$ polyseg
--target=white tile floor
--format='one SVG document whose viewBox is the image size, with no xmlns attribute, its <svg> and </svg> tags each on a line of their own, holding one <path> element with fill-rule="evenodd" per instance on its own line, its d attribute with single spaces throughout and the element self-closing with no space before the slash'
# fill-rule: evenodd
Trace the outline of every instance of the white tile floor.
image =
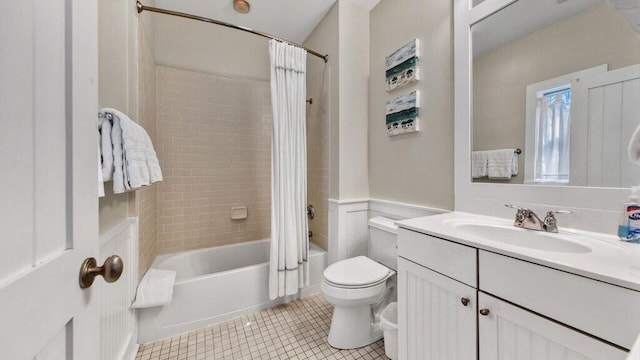
<svg viewBox="0 0 640 360">
<path fill-rule="evenodd" d="M 332 308 L 324 299 L 320 293 L 275 307 L 206 328 L 141 346 L 135 360 L 199 360 L 222 359 L 362 359 L 388 359 L 384 354 L 383 340 L 358 350 L 338 350 L 330 347 L 326 341 L 331 320 Z"/>
</svg>

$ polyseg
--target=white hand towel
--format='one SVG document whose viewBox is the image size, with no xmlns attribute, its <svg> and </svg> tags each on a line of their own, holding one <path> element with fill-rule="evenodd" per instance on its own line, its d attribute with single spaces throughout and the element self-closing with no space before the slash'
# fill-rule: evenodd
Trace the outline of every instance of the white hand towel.
<svg viewBox="0 0 640 360">
<path fill-rule="evenodd" d="M 635 164 L 640 165 L 640 126 L 638 126 L 631 137 L 630 141 L 628 145 L 628 156 L 630 161 Z"/>
<path fill-rule="evenodd" d="M 132 304 L 132 308 L 146 308 L 166 305 L 170 303 L 172 299 L 173 289 L 176 275 L 175 271 L 155 269 L 151 268 L 147 272 L 142 279 L 137 289 L 135 302 Z"/>
<path fill-rule="evenodd" d="M 136 189 L 162 180 L 162 174 L 157 157 L 150 138 L 146 131 L 139 125 L 132 120 L 125 114 L 115 109 L 106 108 L 101 110 L 101 112 L 112 114 L 113 118 L 112 139 L 113 146 L 114 170 L 113 176 L 114 186 L 114 193 L 120 193 Z"/>
<path fill-rule="evenodd" d="M 112 137 L 111 131 L 112 131 L 112 122 L 103 118 L 104 119 L 101 123 L 100 129 L 101 133 L 101 147 L 102 170 L 104 181 L 112 181 L 114 167 L 113 163 L 114 159 Z"/>
<path fill-rule="evenodd" d="M 99 132 L 98 133 L 98 170 L 98 197 L 103 197 L 105 196 L 104 187 L 104 179 L 102 170 L 101 159 L 101 136 Z"/>
<path fill-rule="evenodd" d="M 496 150 L 488 151 L 488 176 L 490 179 L 509 180 L 512 176 L 517 174 L 517 155 L 514 149 L 502 149 Z"/>
<path fill-rule="evenodd" d="M 120 123 L 120 118 L 114 115 L 111 133 L 111 138 L 113 146 L 113 174 L 112 178 L 113 182 L 113 190 L 115 194 L 125 193 L 128 189 L 125 187 L 124 168 L 125 164 L 123 147 L 122 130 Z"/>
<path fill-rule="evenodd" d="M 480 178 L 488 176 L 488 151 L 472 151 L 472 178 Z"/>
</svg>

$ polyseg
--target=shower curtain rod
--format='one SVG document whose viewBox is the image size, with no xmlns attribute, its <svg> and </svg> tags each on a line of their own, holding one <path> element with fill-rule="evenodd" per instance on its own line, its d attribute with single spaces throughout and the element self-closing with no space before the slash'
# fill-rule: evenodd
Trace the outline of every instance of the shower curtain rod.
<svg viewBox="0 0 640 360">
<path fill-rule="evenodd" d="M 309 53 L 323 59 L 326 64 L 328 61 L 328 54 L 324 55 L 300 45 L 277 37 L 272 35 L 241 26 L 236 25 L 213 19 L 176 11 L 159 8 L 143 5 L 140 1 L 136 1 L 137 12 L 148 11 L 190 19 L 214 24 L 223 26 L 250 33 L 267 38 L 272 39 L 289 44 L 296 47 L 304 49 Z"/>
</svg>

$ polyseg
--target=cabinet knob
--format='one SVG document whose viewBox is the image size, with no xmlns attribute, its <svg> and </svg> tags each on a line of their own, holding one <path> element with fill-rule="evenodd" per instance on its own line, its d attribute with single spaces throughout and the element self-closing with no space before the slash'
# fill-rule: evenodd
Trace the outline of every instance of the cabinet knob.
<svg viewBox="0 0 640 360">
<path fill-rule="evenodd" d="M 470 301 L 468 298 L 463 298 L 465 297 L 461 298 L 461 302 L 465 307 L 468 306 L 468 305 Z"/>
<path fill-rule="evenodd" d="M 489 309 L 483 309 L 479 310 L 479 312 L 482 316 L 486 316 L 489 315 L 490 311 Z"/>
</svg>

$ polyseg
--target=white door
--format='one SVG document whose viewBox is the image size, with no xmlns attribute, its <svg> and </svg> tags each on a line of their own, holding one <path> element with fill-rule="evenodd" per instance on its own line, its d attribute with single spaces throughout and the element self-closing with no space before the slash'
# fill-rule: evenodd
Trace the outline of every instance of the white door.
<svg viewBox="0 0 640 360">
<path fill-rule="evenodd" d="M 476 318 L 476 290 L 466 285 L 402 258 L 399 258 L 398 265 L 399 284 L 398 289 L 399 313 L 399 360 L 475 360 L 477 355 Z"/>
<path fill-rule="evenodd" d="M 626 358 L 626 352 L 574 330 L 512 305 L 481 292 L 478 296 L 480 312 L 478 323 L 479 328 L 480 360 L 564 360 L 568 359 L 577 360 L 621 360 Z"/>
<path fill-rule="evenodd" d="M 98 298 L 93 288 L 82 290 L 79 285 L 79 270 L 84 258 L 97 255 L 97 145 L 96 122 L 97 100 L 97 10 L 95 0 L 30 0 L 10 1 L 2 0 L 0 6 L 0 317 L 0 360 L 40 359 L 65 359 L 90 360 L 99 358 Z"/>
<path fill-rule="evenodd" d="M 571 146 L 571 167 L 570 171 L 571 185 L 582 185 L 602 187 L 627 187 L 637 184 L 640 180 L 640 168 L 628 159 L 627 148 L 633 132 L 640 123 L 637 115 L 640 111 L 640 64 L 626 67 L 586 77 L 572 85 Z"/>
</svg>

